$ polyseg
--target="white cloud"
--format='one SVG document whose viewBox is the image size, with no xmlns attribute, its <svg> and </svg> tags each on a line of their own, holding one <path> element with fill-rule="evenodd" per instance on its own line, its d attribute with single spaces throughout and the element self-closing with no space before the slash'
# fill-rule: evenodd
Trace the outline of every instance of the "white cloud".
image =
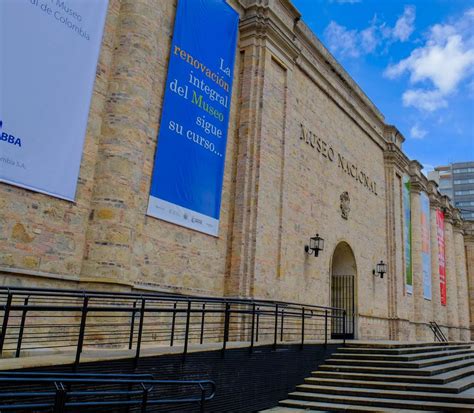
<svg viewBox="0 0 474 413">
<path fill-rule="evenodd" d="M 403 42 L 408 40 L 408 39 L 414 30 L 414 24 L 416 12 L 414 6 L 405 6 L 403 16 L 399 17 L 392 31 L 392 37 L 399 40 Z"/>
<path fill-rule="evenodd" d="M 447 106 L 447 97 L 456 91 L 462 80 L 472 75 L 474 62 L 474 36 L 472 28 L 474 24 L 474 9 L 470 9 L 456 22 L 449 24 L 438 24 L 431 27 L 429 31 L 424 45 L 413 50 L 409 57 L 387 68 L 384 74 L 390 79 L 396 78 L 405 73 L 409 73 L 410 84 L 427 84 L 432 86 L 415 89 L 409 89 L 403 95 L 403 101 L 406 106 L 413 106 L 423 110 L 431 111 Z"/>
<path fill-rule="evenodd" d="M 409 57 L 401 61 L 397 64 L 388 68 L 386 73 L 389 78 L 397 77 L 406 71 L 410 72 L 410 82 L 414 84 L 427 80 L 431 81 L 437 89 L 444 93 L 448 93 L 454 90 L 469 68 L 474 61 L 474 49 L 466 49 L 461 35 L 455 34 L 448 36 L 444 43 L 436 43 L 431 40 L 424 46 L 414 50 Z"/>
<path fill-rule="evenodd" d="M 342 56 L 357 57 L 360 55 L 360 51 L 357 45 L 357 30 L 347 30 L 346 27 L 340 25 L 333 21 L 332 20 L 325 30 L 325 36 L 328 41 L 328 45 L 331 50 L 336 53 L 340 53 Z"/>
<path fill-rule="evenodd" d="M 415 10 L 415 6 L 405 6 L 403 15 L 399 17 L 394 27 L 390 27 L 384 22 L 380 22 L 375 14 L 367 27 L 361 30 L 351 29 L 341 25 L 334 21 L 331 21 L 325 30 L 324 35 L 329 48 L 333 53 L 338 54 L 343 57 L 350 57 L 355 58 L 365 54 L 374 53 L 383 42 L 406 41 L 414 30 Z M 349 0 L 341 0 L 347 2 Z"/>
<path fill-rule="evenodd" d="M 422 139 L 426 136 L 427 132 L 426 130 L 421 127 L 420 126 L 417 122 L 410 130 L 410 134 L 413 139 Z"/>
<path fill-rule="evenodd" d="M 360 32 L 360 43 L 363 50 L 368 53 L 374 52 L 379 42 L 379 39 L 378 39 L 376 27 L 372 25 Z"/>
<path fill-rule="evenodd" d="M 404 106 L 412 106 L 417 108 L 428 112 L 432 112 L 440 108 L 447 107 L 447 102 L 443 95 L 440 91 L 436 90 L 413 89 L 409 89 L 403 93 L 402 99 Z"/>
</svg>

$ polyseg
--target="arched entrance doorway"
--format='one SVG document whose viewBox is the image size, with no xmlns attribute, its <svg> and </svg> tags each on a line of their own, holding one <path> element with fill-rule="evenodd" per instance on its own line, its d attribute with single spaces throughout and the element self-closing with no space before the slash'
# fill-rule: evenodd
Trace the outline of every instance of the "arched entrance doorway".
<svg viewBox="0 0 474 413">
<path fill-rule="evenodd" d="M 341 308 L 346 311 L 346 322 L 344 323 L 342 319 L 333 320 L 331 334 L 333 338 L 354 338 L 355 333 L 356 297 L 356 278 L 357 270 L 355 258 L 351 247 L 345 242 L 340 242 L 336 247 L 333 254 L 331 265 L 331 306 Z"/>
</svg>

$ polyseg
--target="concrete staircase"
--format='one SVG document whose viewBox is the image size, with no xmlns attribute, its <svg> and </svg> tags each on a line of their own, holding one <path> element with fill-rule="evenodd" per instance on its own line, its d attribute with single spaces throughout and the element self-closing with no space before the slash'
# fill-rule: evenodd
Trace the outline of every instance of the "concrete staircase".
<svg viewBox="0 0 474 413">
<path fill-rule="evenodd" d="M 430 343 L 396 344 L 358 343 L 354 342 L 338 350 L 294 392 L 289 394 L 287 399 L 280 402 L 280 406 L 267 412 L 300 412 L 304 411 L 349 412 L 375 411 L 380 412 L 430 411 L 447 412 L 474 412 L 474 350 L 470 343 Z"/>
</svg>

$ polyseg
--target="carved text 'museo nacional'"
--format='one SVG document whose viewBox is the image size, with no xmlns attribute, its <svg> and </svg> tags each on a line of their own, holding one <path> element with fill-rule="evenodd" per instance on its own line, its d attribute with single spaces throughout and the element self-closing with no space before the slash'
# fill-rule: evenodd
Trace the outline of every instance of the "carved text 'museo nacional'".
<svg viewBox="0 0 474 413">
<path fill-rule="evenodd" d="M 373 180 L 360 168 L 356 164 L 352 163 L 334 149 L 331 144 L 316 135 L 308 129 L 301 123 L 301 130 L 300 139 L 315 149 L 325 158 L 329 161 L 337 164 L 338 168 L 350 176 L 374 194 L 377 195 L 377 191 L 376 182 Z"/>
</svg>

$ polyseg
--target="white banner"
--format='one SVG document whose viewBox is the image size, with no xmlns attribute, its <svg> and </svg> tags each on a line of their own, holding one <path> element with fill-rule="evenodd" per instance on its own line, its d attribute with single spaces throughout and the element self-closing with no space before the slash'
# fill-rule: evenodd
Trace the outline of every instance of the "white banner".
<svg viewBox="0 0 474 413">
<path fill-rule="evenodd" d="M 1 55 L 0 76 L 0 181 L 69 200 L 74 200 L 91 98 L 107 8 L 108 0 L 0 0 L 0 51 Z"/>
</svg>

